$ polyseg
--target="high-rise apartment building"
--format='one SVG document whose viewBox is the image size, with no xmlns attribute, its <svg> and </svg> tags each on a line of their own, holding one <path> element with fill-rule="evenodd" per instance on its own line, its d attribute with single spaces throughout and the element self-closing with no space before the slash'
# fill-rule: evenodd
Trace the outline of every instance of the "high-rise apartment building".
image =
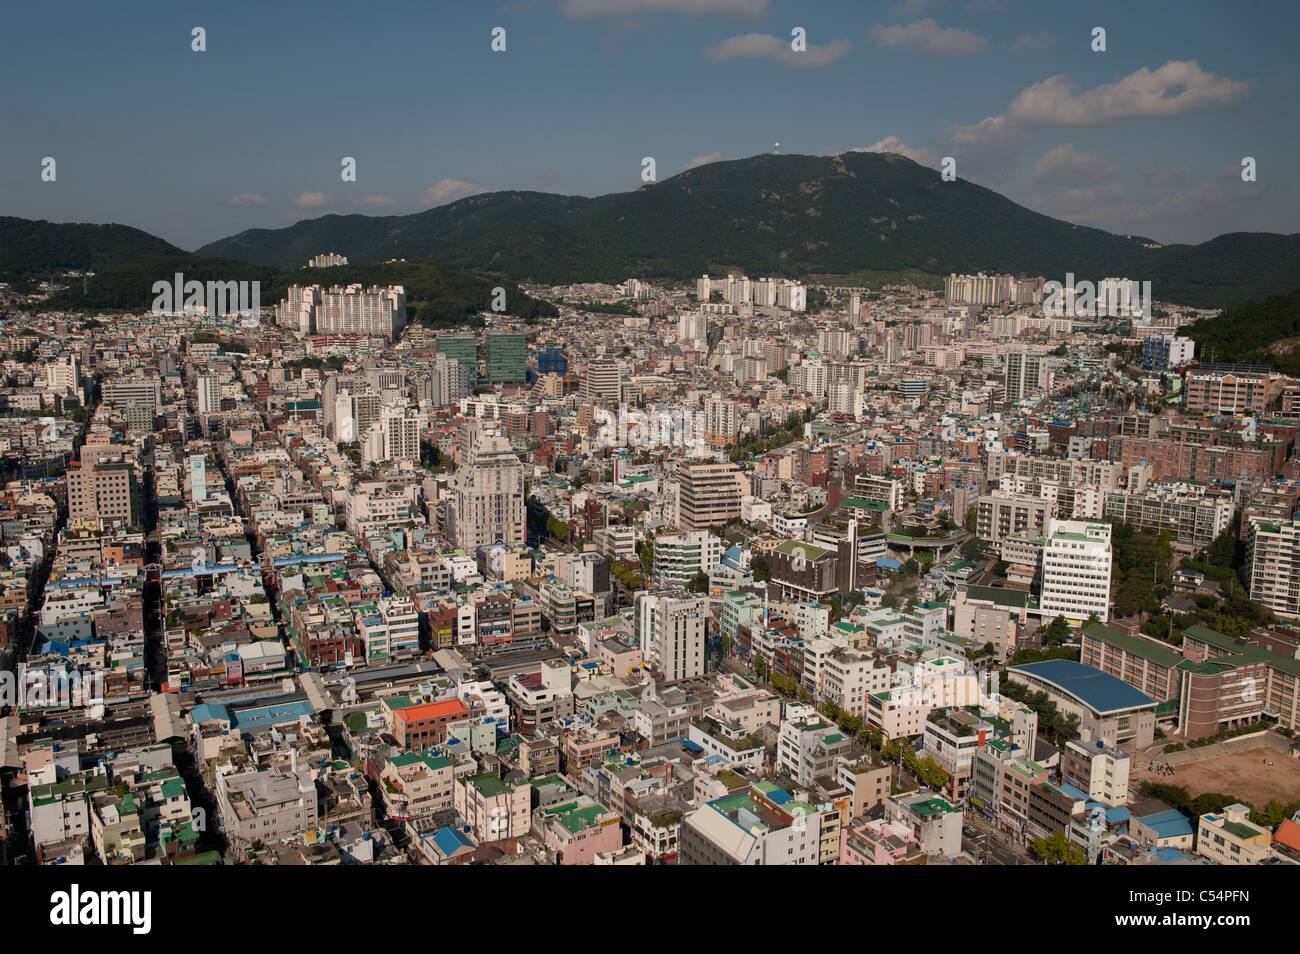
<svg viewBox="0 0 1300 954">
<path fill-rule="evenodd" d="M 714 447 L 724 447 L 735 443 L 739 433 L 739 412 L 735 401 L 714 395 L 704 399 L 704 423 L 705 439 Z"/>
<path fill-rule="evenodd" d="M 470 553 L 476 552 L 479 547 L 499 543 L 509 546 L 523 545 L 525 538 L 525 508 L 522 465 L 506 439 L 496 434 L 486 434 L 478 437 L 471 446 L 467 459 L 457 471 L 454 480 L 454 499 L 449 513 L 451 535 L 459 547 Z"/>
<path fill-rule="evenodd" d="M 374 423 L 378 420 L 380 411 L 380 395 L 368 392 L 353 393 L 345 388 L 337 393 L 333 418 L 333 439 L 340 443 L 350 443 L 363 441 Z"/>
<path fill-rule="evenodd" d="M 404 287 L 400 285 L 364 288 L 360 283 L 346 286 L 291 286 L 276 311 L 277 323 L 283 327 L 294 328 L 303 334 L 342 334 L 380 336 L 393 340 L 406 324 L 406 296 Z"/>
<path fill-rule="evenodd" d="M 1051 360 L 1049 356 L 1022 351 L 1009 352 L 1006 357 L 1004 398 L 1008 401 L 1016 401 L 1034 392 L 1049 387 Z"/>
<path fill-rule="evenodd" d="M 431 370 L 431 403 L 436 407 L 444 407 L 458 402 L 469 394 L 472 378 L 471 369 L 450 354 L 440 351 Z"/>
<path fill-rule="evenodd" d="M 410 408 L 385 403 L 381 407 L 378 421 L 370 426 L 362 442 L 362 457 L 364 462 L 369 463 L 398 460 L 405 460 L 418 463 L 420 457 L 419 418 Z"/>
<path fill-rule="evenodd" d="M 1292 616 L 1300 616 L 1300 521 L 1275 521 L 1252 516 L 1248 521 L 1246 565 L 1250 572 L 1250 599 L 1270 608 L 1276 613 Z"/>
<path fill-rule="evenodd" d="M 197 377 L 196 386 L 199 415 L 218 413 L 221 408 L 221 382 L 216 374 L 201 374 Z"/>
</svg>

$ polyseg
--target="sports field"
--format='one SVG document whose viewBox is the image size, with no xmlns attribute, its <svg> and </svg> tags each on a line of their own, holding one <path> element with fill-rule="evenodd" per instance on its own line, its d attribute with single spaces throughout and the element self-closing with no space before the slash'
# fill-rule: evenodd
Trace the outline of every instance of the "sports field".
<svg viewBox="0 0 1300 954">
<path fill-rule="evenodd" d="M 1157 774 L 1146 770 L 1150 759 L 1139 758 L 1129 783 L 1135 787 L 1137 782 L 1150 778 L 1157 782 L 1183 786 L 1192 797 L 1209 792 L 1216 792 L 1235 796 L 1261 808 L 1270 801 L 1277 800 L 1284 804 L 1300 799 L 1300 761 L 1266 746 L 1201 759 L 1173 766 L 1177 773 L 1171 776 Z"/>
</svg>

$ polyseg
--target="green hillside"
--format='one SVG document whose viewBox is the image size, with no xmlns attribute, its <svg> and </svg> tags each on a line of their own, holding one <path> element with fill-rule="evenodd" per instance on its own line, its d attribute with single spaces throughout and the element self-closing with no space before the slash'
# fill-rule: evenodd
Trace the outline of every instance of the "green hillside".
<svg viewBox="0 0 1300 954">
<path fill-rule="evenodd" d="M 125 225 L 65 224 L 0 216 L 0 280 L 17 281 L 29 277 L 43 280 L 55 271 L 92 269 L 149 257 L 185 255 L 183 251 L 148 233 Z"/>
<path fill-rule="evenodd" d="M 1300 286 L 1300 235 L 1231 234 L 1197 246 L 1146 247 L 1147 240 L 1075 225 L 1027 210 L 992 190 L 961 180 L 946 183 L 932 170 L 892 154 L 850 153 L 831 157 L 763 155 L 702 166 L 634 191 L 589 198 L 522 192 L 488 193 L 405 217 L 327 216 L 275 230 L 250 230 L 203 247 L 199 253 L 291 268 L 324 249 L 338 251 L 354 261 L 421 257 L 472 270 L 505 275 L 519 281 L 562 282 L 585 280 L 620 281 L 630 276 L 681 279 L 738 268 L 749 273 L 796 276 L 916 269 L 935 275 L 986 270 L 1094 280 L 1115 275 L 1150 281 L 1156 298 L 1215 308 Z"/>
</svg>

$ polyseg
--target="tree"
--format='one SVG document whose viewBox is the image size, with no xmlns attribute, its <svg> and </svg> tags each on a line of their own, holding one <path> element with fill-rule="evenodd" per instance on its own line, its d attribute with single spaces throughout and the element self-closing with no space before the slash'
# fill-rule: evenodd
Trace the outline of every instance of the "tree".
<svg viewBox="0 0 1300 954">
<path fill-rule="evenodd" d="M 923 784 L 935 790 L 941 790 L 948 784 L 949 775 L 932 756 L 927 756 L 913 762 L 910 766 L 917 774 Z"/>
<path fill-rule="evenodd" d="M 1035 858 L 1049 864 L 1083 865 L 1087 864 L 1087 855 L 1082 847 L 1069 841 L 1063 831 L 1057 831 L 1050 836 L 1035 840 L 1031 846 L 1031 851 Z"/>
<path fill-rule="evenodd" d="M 653 570 L 654 552 L 654 538 L 653 533 L 647 532 L 645 539 L 642 543 L 640 556 L 643 576 L 649 578 Z"/>
<path fill-rule="evenodd" d="M 751 560 L 751 570 L 754 580 L 758 582 L 765 581 L 771 578 L 766 554 L 760 553 L 755 553 Z"/>
<path fill-rule="evenodd" d="M 690 593 L 707 593 L 709 590 L 709 578 L 707 574 L 703 572 L 699 572 L 692 577 L 685 585 L 686 591 Z"/>
<path fill-rule="evenodd" d="M 964 522 L 965 529 L 972 533 L 976 532 L 978 510 L 977 512 L 977 506 L 972 504 L 967 509 Z"/>
<path fill-rule="evenodd" d="M 1043 641 L 1045 645 L 1050 646 L 1063 644 L 1069 640 L 1071 633 L 1068 623 L 1063 616 L 1056 616 L 1044 630 Z"/>
</svg>

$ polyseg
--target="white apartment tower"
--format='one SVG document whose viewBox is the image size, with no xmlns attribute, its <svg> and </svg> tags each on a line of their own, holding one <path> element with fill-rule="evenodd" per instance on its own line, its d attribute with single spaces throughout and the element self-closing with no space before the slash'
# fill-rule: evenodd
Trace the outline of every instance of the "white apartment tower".
<svg viewBox="0 0 1300 954">
<path fill-rule="evenodd" d="M 704 674 L 704 648 L 706 621 L 709 615 L 709 600 L 704 597 L 690 597 L 683 593 L 661 594 L 642 593 L 635 598 L 634 621 L 635 639 L 650 667 L 662 672 L 668 681 L 674 682 Z"/>
<path fill-rule="evenodd" d="M 593 359 L 589 364 L 584 380 L 583 393 L 583 400 L 589 404 L 601 406 L 617 406 L 621 399 L 622 371 L 621 363 L 616 359 Z"/>
<path fill-rule="evenodd" d="M 196 386 L 199 415 L 206 415 L 220 412 L 221 396 L 221 385 L 218 376 L 214 374 L 200 374 L 197 379 Z"/>
<path fill-rule="evenodd" d="M 1095 613 L 1102 622 L 1107 622 L 1109 614 L 1112 559 L 1110 524 L 1051 518 L 1042 557 L 1042 589 L 1040 603 L 1044 618 L 1063 616 L 1072 621 L 1082 622 Z"/>
</svg>

